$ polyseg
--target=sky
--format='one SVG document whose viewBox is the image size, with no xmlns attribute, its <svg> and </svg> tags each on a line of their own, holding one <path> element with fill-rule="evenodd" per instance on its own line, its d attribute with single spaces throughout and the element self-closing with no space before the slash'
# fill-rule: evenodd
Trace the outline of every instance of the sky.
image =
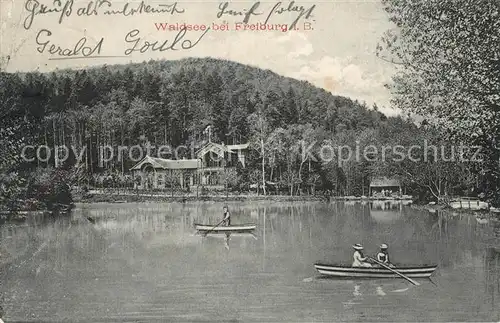
<svg viewBox="0 0 500 323">
<path fill-rule="evenodd" d="M 218 17 L 222 1 L 180 1 L 175 4 L 175 13 L 137 13 L 126 16 L 121 14 L 105 15 L 106 10 L 122 10 L 127 2 L 98 0 L 94 1 L 60 0 L 61 6 L 53 5 L 59 1 L 47 0 L 1 0 L 0 52 L 3 57 L 10 56 L 10 60 L 3 67 L 8 72 L 37 70 L 43 72 L 67 68 L 79 68 L 107 64 L 123 64 L 158 59 L 174 60 L 189 57 L 209 57 L 226 59 L 273 71 L 281 75 L 307 81 L 332 93 L 364 101 L 369 105 L 376 103 L 387 116 L 400 113 L 390 107 L 390 93 L 383 85 L 390 82 L 395 70 L 394 66 L 376 57 L 375 48 L 384 32 L 393 27 L 378 0 L 366 0 L 296 1 L 290 9 L 278 14 L 279 8 L 288 9 L 290 2 L 260 2 L 254 12 L 260 15 L 250 15 L 249 24 L 262 23 L 270 13 L 268 24 L 290 24 L 298 17 L 301 6 L 305 14 L 297 22 L 298 29 L 285 32 L 272 30 L 235 30 L 235 23 L 242 23 L 243 17 L 236 12 L 248 12 L 255 3 L 251 1 L 230 1 L 222 16 Z M 199 25 L 204 25 L 211 28 L 203 35 L 203 31 L 187 31 L 183 39 L 194 42 L 202 36 L 196 45 L 188 49 L 135 52 L 125 56 L 126 49 L 132 48 L 134 43 L 140 36 L 138 47 L 146 41 L 170 44 L 180 31 L 158 31 L 159 23 Z M 50 46 L 73 49 L 82 37 L 91 49 L 102 39 L 99 55 L 95 50 L 93 57 L 84 57 L 80 54 L 69 57 L 49 52 Z M 166 9 L 175 2 L 144 0 L 144 4 L 157 9 Z M 65 6 L 71 8 L 59 23 L 60 12 L 46 12 L 52 9 L 60 10 Z M 140 6 L 141 0 L 130 0 L 126 11 Z M 220 25 L 226 22 L 229 30 L 215 31 L 212 24 Z M 125 36 L 135 29 L 139 33 L 127 42 Z M 95 11 L 89 10 L 84 14 L 83 9 L 88 7 L 92 8 L 96 3 L 101 6 Z M 306 11 L 314 6 L 310 17 L 306 19 Z M 37 13 L 29 25 L 32 12 Z"/>
</svg>

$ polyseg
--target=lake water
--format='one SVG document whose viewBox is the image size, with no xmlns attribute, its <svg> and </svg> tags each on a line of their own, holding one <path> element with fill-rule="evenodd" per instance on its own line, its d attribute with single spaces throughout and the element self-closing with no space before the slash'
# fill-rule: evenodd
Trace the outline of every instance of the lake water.
<svg viewBox="0 0 500 323">
<path fill-rule="evenodd" d="M 234 235 L 226 242 L 223 237 L 194 235 L 193 223 L 219 223 L 222 213 L 222 203 L 194 203 L 89 204 L 77 206 L 71 217 L 54 220 L 32 220 L 22 225 L 5 225 L 0 228 L 1 275 L 0 300 L 5 312 L 4 321 L 68 322 L 228 321 L 291 322 L 308 321 L 500 321 L 500 229 L 498 223 L 466 215 L 421 211 L 399 204 L 381 203 L 377 204 L 301 202 L 293 203 L 229 203 L 233 223 L 254 223 L 258 225 L 255 235 Z M 363 243 L 367 254 L 375 255 L 381 242 L 389 244 L 392 262 L 407 264 L 438 264 L 438 268 L 430 280 L 419 280 L 421 286 L 414 286 L 402 279 L 354 280 L 321 279 L 313 266 L 314 262 L 351 263 L 353 243 Z M 96 218 L 93 225 L 86 217 Z"/>
</svg>

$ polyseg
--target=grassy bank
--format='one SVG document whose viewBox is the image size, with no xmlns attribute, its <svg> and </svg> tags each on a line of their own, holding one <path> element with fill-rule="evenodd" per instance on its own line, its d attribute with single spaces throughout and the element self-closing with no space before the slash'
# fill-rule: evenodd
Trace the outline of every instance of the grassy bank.
<svg viewBox="0 0 500 323">
<path fill-rule="evenodd" d="M 296 195 L 292 196 L 288 195 L 262 195 L 254 193 L 229 193 L 214 191 L 206 192 L 203 194 L 198 194 L 194 192 L 189 193 L 178 191 L 173 193 L 162 191 L 146 191 L 124 190 L 100 189 L 102 190 L 91 190 L 84 194 L 80 194 L 73 197 L 75 202 L 86 203 L 101 202 L 116 203 L 157 201 L 162 202 L 176 202 L 199 201 L 299 201 L 360 201 L 370 201 L 374 200 L 381 201 L 392 201 L 401 200 L 408 201 L 409 197 L 399 198 L 391 198 L 387 197 L 379 198 L 373 198 L 349 196 L 338 197 L 334 196 L 327 196 L 322 194 L 310 195 Z"/>
<path fill-rule="evenodd" d="M 115 203 L 138 202 L 148 202 L 152 201 L 163 202 L 178 202 L 209 201 L 221 202 L 228 201 L 297 201 L 325 201 L 326 199 L 322 196 L 305 195 L 299 196 L 273 195 L 240 194 L 238 195 L 213 194 L 197 195 L 193 194 L 175 195 L 155 193 L 123 193 L 102 192 L 98 193 L 90 193 L 82 196 L 75 200 L 76 202 L 85 203 L 96 203 L 100 202 Z"/>
</svg>

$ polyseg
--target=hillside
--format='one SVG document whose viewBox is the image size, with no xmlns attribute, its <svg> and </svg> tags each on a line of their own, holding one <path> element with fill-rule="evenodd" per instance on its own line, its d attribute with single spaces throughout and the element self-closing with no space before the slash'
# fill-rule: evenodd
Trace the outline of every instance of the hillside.
<svg viewBox="0 0 500 323">
<path fill-rule="evenodd" d="M 366 182 L 367 172 L 360 172 L 356 176 L 342 175 L 340 181 L 337 175 L 343 173 L 342 169 L 335 171 L 318 162 L 308 160 L 306 168 L 299 156 L 288 157 L 286 152 L 296 147 L 299 140 L 316 141 L 333 140 L 337 142 L 353 143 L 358 138 L 373 138 L 375 132 L 395 124 L 402 129 L 413 126 L 399 118 L 387 118 L 375 108 L 370 109 L 365 105 L 347 98 L 333 95 L 306 82 L 284 77 L 269 71 L 233 62 L 207 58 L 192 58 L 175 61 L 153 61 L 136 64 L 104 66 L 82 70 L 61 70 L 50 73 L 2 74 L 0 93 L 2 129 L 13 129 L 10 142 L 38 145 L 75 147 L 78 154 L 83 146 L 83 178 L 104 172 L 125 174 L 134 163 L 126 156 L 103 163 L 98 162 L 98 147 L 105 145 L 116 147 L 150 144 L 157 146 L 167 144 L 175 147 L 179 145 L 193 146 L 207 137 L 202 133 L 208 124 L 212 126 L 212 140 L 229 144 L 255 141 L 260 135 L 266 141 L 265 158 L 268 180 L 304 185 L 306 180 L 331 186 L 333 180 L 337 188 L 342 187 L 361 192 Z M 56 164 L 53 153 L 47 157 L 42 149 L 41 160 L 23 164 L 23 169 Z M 259 171 L 263 158 L 256 153 L 249 157 L 250 175 Z M 4 155 L 3 170 L 8 173 L 10 159 L 14 159 L 15 149 L 8 149 L 12 154 Z M 75 153 L 70 153 L 70 157 L 63 165 L 71 168 L 75 163 Z M 345 181 L 353 181 L 351 185 L 341 184 Z"/>
<path fill-rule="evenodd" d="M 165 142 L 175 145 L 183 144 L 192 137 L 199 135 L 208 124 L 213 124 L 217 139 L 228 143 L 246 141 L 248 131 L 246 118 L 256 110 L 256 106 L 262 105 L 269 119 L 272 128 L 293 124 L 309 124 L 333 132 L 337 129 L 354 129 L 373 126 L 383 117 L 381 113 L 367 110 L 366 106 L 346 98 L 333 95 L 308 83 L 280 76 L 270 71 L 248 66 L 233 62 L 213 59 L 184 59 L 177 61 L 153 61 L 138 64 L 106 66 L 79 71 L 62 70 L 48 74 L 29 73 L 22 76 L 8 75 L 10 88 L 4 88 L 2 97 L 8 96 L 19 104 L 9 111 L 10 116 L 22 113 L 35 120 L 46 121 L 62 113 L 66 123 L 71 123 L 85 132 L 90 125 L 79 122 L 100 115 L 109 122 L 128 124 L 126 142 L 143 134 L 152 142 Z M 3 114 L 11 107 L 5 107 Z M 102 124 L 107 128 L 115 126 Z M 147 127 L 147 134 L 141 131 Z"/>
</svg>

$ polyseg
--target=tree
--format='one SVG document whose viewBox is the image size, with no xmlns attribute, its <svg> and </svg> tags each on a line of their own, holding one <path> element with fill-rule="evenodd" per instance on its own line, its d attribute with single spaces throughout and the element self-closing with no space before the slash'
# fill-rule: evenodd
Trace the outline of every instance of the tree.
<svg viewBox="0 0 500 323">
<path fill-rule="evenodd" d="M 221 174 L 221 182 L 224 183 L 224 184 L 226 191 L 235 189 L 238 183 L 238 174 L 236 169 L 232 168 L 226 168 Z"/>
<path fill-rule="evenodd" d="M 12 128 L 1 129 L 0 134 L 2 138 L 0 141 L 0 147 L 2 152 L 2 156 L 0 160 L 0 206 L 4 206 L 11 209 L 18 209 L 18 200 L 23 197 L 25 178 L 20 172 L 20 166 L 22 162 L 19 157 L 18 153 L 24 145 L 23 139 L 13 137 L 13 133 L 8 133 L 14 129 Z"/>
<path fill-rule="evenodd" d="M 396 28 L 386 33 L 377 49 L 378 56 L 402 67 L 394 78 L 391 86 L 394 96 L 393 104 L 404 111 L 421 115 L 443 129 L 448 137 L 456 141 L 463 141 L 470 145 L 478 145 L 483 148 L 485 158 L 483 180 L 489 183 L 489 194 L 497 195 L 500 178 L 500 60 L 497 50 L 500 46 L 500 2 L 487 0 L 445 0 L 441 1 L 383 0 L 384 6 Z"/>
<path fill-rule="evenodd" d="M 239 161 L 236 166 L 236 173 L 237 177 L 236 182 L 237 189 L 240 193 L 243 191 L 248 191 L 249 189 L 250 184 L 249 171 L 248 167 L 243 167 L 243 165 Z"/>
<path fill-rule="evenodd" d="M 261 155 L 261 175 L 263 190 L 263 194 L 266 195 L 265 174 L 265 160 L 266 156 L 265 149 L 266 148 L 265 143 L 268 137 L 270 132 L 270 128 L 266 117 L 264 114 L 263 106 L 261 104 L 257 104 L 256 112 L 255 112 L 248 117 L 248 121 L 251 133 L 251 142 L 255 145 L 259 146 Z"/>
</svg>

